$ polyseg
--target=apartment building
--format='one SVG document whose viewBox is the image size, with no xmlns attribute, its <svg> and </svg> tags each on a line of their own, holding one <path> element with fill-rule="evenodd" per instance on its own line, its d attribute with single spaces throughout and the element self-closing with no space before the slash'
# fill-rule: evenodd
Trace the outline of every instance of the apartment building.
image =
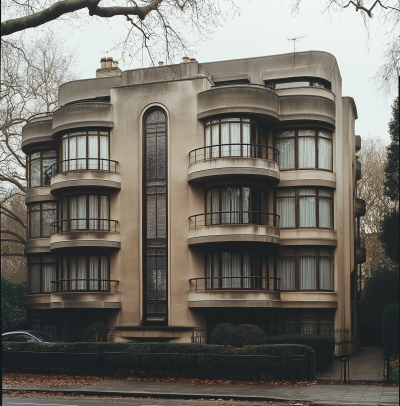
<svg viewBox="0 0 400 406">
<path fill-rule="evenodd" d="M 114 342 L 144 341 L 205 342 L 214 326 L 223 322 L 257 324 L 268 334 L 297 333 L 336 335 L 337 352 L 343 351 L 342 343 L 352 343 L 350 350 L 356 350 L 360 267 L 366 256 L 359 233 L 359 217 L 365 213 L 365 202 L 357 198 L 356 183 L 361 177 L 361 168 L 355 154 L 361 147 L 360 137 L 355 135 L 356 106 L 353 98 L 342 96 L 340 73 L 336 59 L 330 53 L 311 51 L 299 53 L 206 63 L 186 58 L 179 64 L 121 71 L 111 58 L 103 58 L 95 78 L 69 82 L 60 86 L 58 110 L 32 117 L 23 129 L 22 148 L 27 155 L 28 187 L 26 198 L 29 228 L 25 252 L 28 259 L 28 292 L 26 303 L 31 327 L 50 333 L 66 341 L 79 340 L 85 328 L 92 322 L 104 320 L 112 331 Z"/>
</svg>

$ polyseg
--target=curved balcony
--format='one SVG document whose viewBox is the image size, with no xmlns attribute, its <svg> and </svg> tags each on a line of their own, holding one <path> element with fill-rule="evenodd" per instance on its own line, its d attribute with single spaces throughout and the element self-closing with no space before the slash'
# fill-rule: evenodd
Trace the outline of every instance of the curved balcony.
<svg viewBox="0 0 400 406">
<path fill-rule="evenodd" d="M 55 145 L 52 136 L 52 113 L 47 112 L 43 113 L 37 114 L 28 118 L 27 123 L 22 129 L 22 139 L 21 148 L 24 153 L 28 153 L 30 149 L 35 148 L 39 148 L 44 146 L 48 146 Z"/>
<path fill-rule="evenodd" d="M 230 277 L 195 278 L 189 280 L 190 290 L 188 299 L 190 308 L 218 308 L 241 307 L 280 307 L 280 297 L 279 286 L 280 278 L 253 276 Z"/>
<path fill-rule="evenodd" d="M 57 139 L 61 132 L 67 130 L 73 130 L 79 128 L 98 127 L 111 129 L 114 125 L 112 121 L 112 105 L 108 102 L 90 101 L 80 103 L 72 104 L 61 107 L 53 113 L 52 137 Z"/>
<path fill-rule="evenodd" d="M 315 246 L 326 246 L 337 247 L 337 234 L 336 230 L 330 229 L 307 228 L 293 229 L 284 229 L 280 228 L 280 244 L 283 245 L 298 246 L 302 245 Z"/>
<path fill-rule="evenodd" d="M 331 188 L 336 189 L 336 173 L 323 170 L 317 170 L 309 169 L 307 170 L 286 170 L 280 172 L 280 178 L 279 187 L 297 187 L 316 186 L 327 187 Z"/>
<path fill-rule="evenodd" d="M 362 177 L 361 162 L 357 160 L 356 161 L 356 181 L 358 181 L 362 179 Z"/>
<path fill-rule="evenodd" d="M 326 98 L 335 102 L 335 94 L 330 90 L 326 88 L 310 86 L 304 86 L 300 87 L 291 87 L 279 89 L 275 89 L 275 91 L 280 97 L 289 96 L 318 96 Z"/>
<path fill-rule="evenodd" d="M 235 143 L 231 144 L 219 144 L 198 148 L 189 152 L 188 182 L 201 182 L 222 177 L 237 176 L 254 177 L 262 177 L 267 180 L 274 181 L 279 181 L 279 151 L 275 148 L 259 144 L 246 144 Z"/>
<path fill-rule="evenodd" d="M 96 248 L 101 250 L 108 249 L 120 249 L 120 233 L 117 231 L 118 221 L 114 220 L 94 218 L 77 218 L 75 219 L 59 220 L 55 222 L 51 223 L 52 233 L 50 240 L 50 248 L 52 251 L 61 249 Z"/>
<path fill-rule="evenodd" d="M 357 153 L 361 148 L 361 136 L 359 135 L 355 135 L 355 149 Z"/>
<path fill-rule="evenodd" d="M 42 186 L 40 187 L 28 188 L 26 191 L 25 199 L 25 203 L 27 204 L 36 202 L 47 201 L 51 201 L 58 200 L 57 198 L 50 193 L 50 186 Z"/>
<path fill-rule="evenodd" d="M 356 198 L 355 205 L 355 207 L 356 215 L 360 216 L 364 216 L 366 213 L 366 204 L 365 200 L 358 198 Z"/>
<path fill-rule="evenodd" d="M 330 125 L 331 127 L 335 127 L 336 108 L 335 102 L 329 98 L 315 95 L 288 95 L 288 96 L 279 96 L 280 112 L 280 120 L 283 121 L 306 120 L 321 122 Z"/>
<path fill-rule="evenodd" d="M 279 226 L 279 216 L 272 213 L 257 211 L 218 211 L 191 216 L 189 219 L 189 224 L 188 245 L 205 244 L 223 242 L 254 242 L 279 244 L 280 239 Z"/>
<path fill-rule="evenodd" d="M 260 117 L 268 121 L 279 121 L 279 97 L 274 90 L 263 85 L 243 84 L 236 84 L 234 85 L 226 85 L 211 88 L 198 94 L 198 114 L 197 118 L 200 119 L 216 115 L 238 113 L 249 113 Z"/>
<path fill-rule="evenodd" d="M 51 252 L 50 251 L 50 238 L 32 238 L 34 239 L 30 239 L 26 240 L 24 251 L 24 254 L 45 253 Z"/>
<path fill-rule="evenodd" d="M 100 158 L 79 158 L 60 161 L 54 164 L 50 167 L 51 175 L 51 193 L 57 194 L 68 188 L 80 188 L 97 187 L 120 190 L 121 189 L 120 174 L 116 172 L 118 162 L 113 160 Z"/>
<path fill-rule="evenodd" d="M 366 261 L 366 253 L 365 242 L 364 238 L 360 237 L 357 237 L 355 242 L 356 250 L 355 257 L 356 255 L 356 262 L 360 264 L 365 263 Z"/>
</svg>

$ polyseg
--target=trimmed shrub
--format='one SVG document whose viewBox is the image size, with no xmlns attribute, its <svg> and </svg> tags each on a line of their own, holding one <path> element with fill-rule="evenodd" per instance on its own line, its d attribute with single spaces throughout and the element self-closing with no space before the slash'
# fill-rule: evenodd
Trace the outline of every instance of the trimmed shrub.
<svg viewBox="0 0 400 406">
<path fill-rule="evenodd" d="M 310 347 L 315 351 L 316 355 L 316 366 L 318 372 L 324 371 L 333 364 L 333 355 L 335 347 L 334 338 L 330 336 L 311 335 L 303 334 L 288 334 L 275 336 L 270 337 L 267 342 L 269 344 L 299 344 L 306 345 Z"/>
<path fill-rule="evenodd" d="M 238 326 L 236 330 L 236 347 L 242 347 L 246 345 L 262 345 L 267 343 L 267 337 L 261 329 L 257 326 L 249 324 L 243 324 Z"/>
<path fill-rule="evenodd" d="M 109 330 L 107 325 L 103 322 L 95 322 L 88 326 L 84 332 L 82 338 L 82 342 L 107 342 L 107 335 Z"/>
<path fill-rule="evenodd" d="M 228 348 L 225 353 L 222 345 L 171 343 L 54 343 L 50 344 L 36 343 L 3 343 L 3 367 L 10 372 L 17 372 L 87 374 L 122 374 L 134 376 L 152 376 L 156 377 L 167 376 L 213 379 L 292 379 L 301 380 L 314 379 L 316 371 L 316 353 L 308 346 L 291 344 L 275 345 L 247 346 L 243 348 Z M 296 360 L 293 356 L 304 356 L 303 361 Z"/>
<path fill-rule="evenodd" d="M 383 311 L 382 322 L 382 345 L 384 350 L 390 353 L 391 356 L 395 356 L 399 355 L 399 303 L 386 306 Z"/>
<path fill-rule="evenodd" d="M 221 345 L 228 345 L 235 346 L 236 342 L 237 328 L 233 325 L 229 323 L 223 323 L 216 326 L 210 336 L 209 340 L 210 344 Z"/>
</svg>

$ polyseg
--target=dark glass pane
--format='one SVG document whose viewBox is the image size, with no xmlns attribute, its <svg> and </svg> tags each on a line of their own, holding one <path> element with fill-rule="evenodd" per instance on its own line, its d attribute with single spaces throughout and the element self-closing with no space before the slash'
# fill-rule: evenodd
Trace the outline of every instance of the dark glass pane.
<svg viewBox="0 0 400 406">
<path fill-rule="evenodd" d="M 157 238 L 166 238 L 166 196 L 167 195 L 163 194 L 157 196 Z"/>
<path fill-rule="evenodd" d="M 156 110 L 151 113 L 150 114 L 147 119 L 147 123 L 160 123 L 165 121 L 165 119 L 164 112 L 163 114 L 160 110 Z"/>
<path fill-rule="evenodd" d="M 157 196 L 155 195 L 148 195 L 147 198 L 147 238 L 156 238 L 156 223 L 157 217 L 156 202 Z"/>
<path fill-rule="evenodd" d="M 165 178 L 166 170 L 166 164 L 165 143 L 165 136 L 161 136 L 163 137 L 157 137 L 157 178 Z"/>
<path fill-rule="evenodd" d="M 162 256 L 157 258 L 157 290 L 158 294 L 157 295 L 158 300 L 166 300 L 166 256 Z"/>
<path fill-rule="evenodd" d="M 31 188 L 40 186 L 40 160 L 33 160 L 35 161 L 31 161 L 30 176 L 31 174 L 30 184 Z"/>
<path fill-rule="evenodd" d="M 157 280 L 156 257 L 148 257 L 147 260 L 147 299 L 150 300 L 156 300 L 157 298 L 157 294 L 156 290 L 157 286 Z"/>
<path fill-rule="evenodd" d="M 147 178 L 156 178 L 156 139 L 154 138 L 148 138 L 147 141 Z"/>
</svg>

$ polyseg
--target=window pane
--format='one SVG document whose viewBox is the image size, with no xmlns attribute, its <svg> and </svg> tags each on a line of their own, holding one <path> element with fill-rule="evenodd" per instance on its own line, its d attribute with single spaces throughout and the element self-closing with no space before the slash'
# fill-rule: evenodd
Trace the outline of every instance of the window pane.
<svg viewBox="0 0 400 406">
<path fill-rule="evenodd" d="M 30 293 L 40 293 L 40 264 L 36 264 L 34 265 L 30 265 L 30 276 L 29 274 L 30 282 Z"/>
<path fill-rule="evenodd" d="M 320 257 L 319 260 L 319 284 L 320 284 L 319 288 L 322 289 L 326 289 L 330 290 L 333 289 L 332 276 L 333 261 L 332 258 L 326 257 Z"/>
<path fill-rule="evenodd" d="M 230 196 L 231 192 L 229 187 L 223 187 L 225 188 L 221 188 L 221 209 L 222 213 L 221 215 L 222 219 L 222 223 L 229 223 L 230 221 L 230 213 L 229 213 L 231 209 L 230 204 Z"/>
<path fill-rule="evenodd" d="M 206 146 L 210 146 L 211 144 L 211 130 L 210 126 L 207 126 L 205 130 L 206 142 Z M 211 148 L 206 148 L 206 159 L 209 159 L 211 156 Z"/>
<path fill-rule="evenodd" d="M 43 292 L 47 292 L 47 293 L 56 291 L 55 290 L 55 283 L 51 283 L 51 281 L 55 281 L 57 279 L 56 272 L 56 265 L 54 264 L 43 264 L 42 266 L 43 278 Z"/>
<path fill-rule="evenodd" d="M 157 299 L 160 300 L 165 300 L 166 298 L 166 256 L 158 256 L 157 259 Z"/>
<path fill-rule="evenodd" d="M 212 145 L 216 145 L 220 144 L 219 129 L 219 125 L 213 125 L 212 128 Z M 219 146 L 212 148 L 212 157 L 214 158 L 219 157 Z"/>
<path fill-rule="evenodd" d="M 157 238 L 166 238 L 166 194 L 160 194 L 162 195 L 157 195 Z"/>
<path fill-rule="evenodd" d="M 275 89 L 283 89 L 290 88 L 303 87 L 310 86 L 310 82 L 306 82 L 304 81 L 302 82 L 298 82 L 280 83 L 275 85 Z"/>
<path fill-rule="evenodd" d="M 231 143 L 234 144 L 240 144 L 240 128 L 241 124 L 239 123 L 232 123 L 230 124 L 231 138 Z M 240 156 L 241 154 L 241 149 L 240 145 L 232 145 L 231 148 L 231 156 Z"/>
<path fill-rule="evenodd" d="M 157 270 L 156 265 L 157 261 L 157 257 L 153 256 L 149 256 L 151 257 L 147 257 L 147 299 L 150 300 L 156 300 L 157 298 L 156 283 L 157 285 Z"/>
<path fill-rule="evenodd" d="M 86 256 L 78 256 L 77 267 L 77 280 L 78 278 L 77 285 L 77 290 L 86 290 L 87 288 L 87 281 L 81 279 L 86 279 L 87 277 L 87 273 Z"/>
<path fill-rule="evenodd" d="M 284 170 L 291 169 L 295 169 L 295 139 L 289 138 L 291 139 L 280 139 L 276 140 L 276 147 L 279 152 L 279 161 L 280 169 Z"/>
<path fill-rule="evenodd" d="M 316 197 L 299 197 L 299 227 L 316 227 Z"/>
<path fill-rule="evenodd" d="M 106 220 L 110 219 L 109 218 L 109 196 L 103 195 L 102 195 L 98 198 L 100 198 L 100 218 L 104 220 L 100 220 L 100 229 L 103 230 L 110 230 L 110 222 Z"/>
<path fill-rule="evenodd" d="M 108 160 L 110 155 L 109 150 L 109 137 L 107 136 L 100 136 L 100 158 L 105 160 L 100 161 L 100 169 L 103 170 L 110 170 L 109 164 Z"/>
<path fill-rule="evenodd" d="M 39 159 L 30 162 L 30 167 L 31 165 L 30 172 L 31 178 L 30 183 L 31 181 L 31 188 L 40 186 L 40 180 L 41 176 L 40 171 L 40 161 Z"/>
<path fill-rule="evenodd" d="M 282 228 L 295 228 L 295 197 L 288 197 L 286 198 L 276 198 L 276 213 L 280 216 L 279 221 L 279 226 Z"/>
<path fill-rule="evenodd" d="M 99 196 L 95 195 L 89 195 L 89 212 L 88 216 L 90 220 L 89 221 L 89 229 L 94 230 L 98 229 L 98 220 L 95 220 L 99 218 Z"/>
<path fill-rule="evenodd" d="M 42 184 L 47 186 L 50 185 L 51 174 L 52 174 L 50 167 L 58 161 L 54 158 L 52 159 L 44 159 L 43 162 L 43 177 Z"/>
<path fill-rule="evenodd" d="M 88 257 L 89 261 L 89 280 L 90 278 L 89 285 L 89 290 L 99 290 L 99 281 L 95 279 L 99 279 L 99 257 L 95 255 L 92 255 Z"/>
<path fill-rule="evenodd" d="M 239 187 L 231 187 L 231 216 L 231 223 L 238 223 L 240 218 L 240 212 L 239 214 L 240 206 L 240 200 L 241 188 Z"/>
<path fill-rule="evenodd" d="M 57 210 L 53 209 L 54 210 L 43 210 L 42 215 L 42 237 L 50 237 L 51 233 L 51 228 L 53 228 L 49 225 L 57 220 Z"/>
<path fill-rule="evenodd" d="M 165 178 L 166 174 L 166 156 L 165 152 L 166 148 L 165 141 L 165 133 L 161 133 L 162 135 L 158 134 L 157 137 L 157 178 Z"/>
<path fill-rule="evenodd" d="M 299 191 L 299 195 L 302 196 L 315 196 L 316 194 L 316 189 L 314 188 L 300 188 Z"/>
<path fill-rule="evenodd" d="M 321 198 L 319 200 L 319 227 L 324 228 L 333 228 L 332 219 L 332 203 L 333 203 L 331 199 L 327 199 Z"/>
<path fill-rule="evenodd" d="M 69 158 L 70 160 L 69 165 L 69 169 L 72 170 L 76 170 L 77 166 L 77 159 L 76 161 L 77 155 L 77 144 L 76 137 L 73 137 L 69 138 Z"/>
<path fill-rule="evenodd" d="M 307 137 L 299 137 L 298 142 L 298 163 L 299 169 L 310 168 L 315 168 L 315 138 Z"/>
<path fill-rule="evenodd" d="M 99 159 L 98 143 L 99 141 L 98 136 L 88 136 L 88 158 L 96 158 L 94 159 L 89 159 L 88 162 L 88 169 L 91 170 L 95 170 L 99 169 L 99 164 L 98 157 Z"/>
<path fill-rule="evenodd" d="M 40 211 L 30 212 L 30 238 L 36 238 L 40 237 Z"/>
<path fill-rule="evenodd" d="M 148 195 L 147 198 L 147 238 L 149 239 L 156 238 L 156 202 L 157 196 L 155 195 Z"/>
<path fill-rule="evenodd" d="M 64 161 L 68 160 L 69 156 L 68 150 L 69 140 L 68 138 L 62 140 L 62 162 L 63 160 L 62 167 L 62 171 L 66 171 L 69 170 L 69 163 Z"/>
<path fill-rule="evenodd" d="M 102 278 L 100 290 L 109 290 L 110 288 L 110 284 L 108 281 L 110 278 L 109 261 L 109 257 L 107 256 L 101 256 L 100 259 L 100 278 L 101 280 Z"/>
<path fill-rule="evenodd" d="M 242 143 L 244 144 L 250 144 L 250 124 L 247 124 L 243 123 L 242 126 Z M 246 145 L 244 145 L 242 148 L 242 156 L 245 157 L 250 157 L 250 146 Z"/>
<path fill-rule="evenodd" d="M 316 289 L 316 257 L 300 257 L 300 289 Z"/>
<path fill-rule="evenodd" d="M 277 262 L 277 277 L 281 279 L 279 285 L 281 290 L 295 290 L 295 257 L 278 257 Z"/>
<path fill-rule="evenodd" d="M 220 220 L 220 214 L 218 213 L 221 209 L 220 210 L 219 195 L 219 188 L 213 188 L 212 191 L 212 205 L 211 210 L 214 214 L 212 216 L 212 224 L 219 224 Z"/>
<path fill-rule="evenodd" d="M 231 276 L 231 252 L 222 252 L 221 254 L 222 278 L 222 288 L 232 288 L 231 284 L 232 282 L 229 276 Z"/>
<path fill-rule="evenodd" d="M 150 179 L 155 179 L 156 177 L 156 137 L 148 137 L 147 140 L 147 178 Z"/>
<path fill-rule="evenodd" d="M 328 140 L 323 138 L 319 138 L 318 141 L 318 167 L 321 169 L 332 170 L 332 144 L 331 140 Z"/>
</svg>

